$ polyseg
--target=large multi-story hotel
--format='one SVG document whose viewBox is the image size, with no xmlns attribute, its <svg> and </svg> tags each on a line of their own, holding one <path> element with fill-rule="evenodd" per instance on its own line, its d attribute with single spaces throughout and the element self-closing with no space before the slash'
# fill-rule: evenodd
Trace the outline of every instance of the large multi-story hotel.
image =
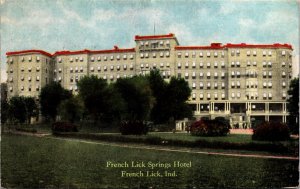
<svg viewBox="0 0 300 189">
<path fill-rule="evenodd" d="M 213 43 L 209 46 L 180 46 L 174 34 L 167 35 L 135 36 L 136 48 L 122 49 L 116 46 L 110 50 L 57 51 L 53 54 L 40 50 L 30 50 L 11 52 L 7 52 L 8 76 L 8 98 L 15 95 L 32 96 L 37 97 L 42 87 L 51 81 L 58 81 L 65 88 L 77 94 L 76 82 L 86 75 L 95 75 L 110 82 L 115 81 L 119 78 L 128 77 L 139 74 L 147 74 L 152 69 L 159 69 L 163 77 L 167 80 L 172 76 L 184 78 L 190 85 L 192 92 L 189 102 L 194 110 L 195 118 L 206 117 L 212 118 L 221 116 L 229 118 L 232 125 L 248 126 L 253 118 L 257 120 L 273 120 L 285 122 L 288 114 L 286 107 L 287 92 L 292 73 L 292 46 L 287 44 L 251 45 L 243 43 L 239 44 L 229 44 Z"/>
</svg>

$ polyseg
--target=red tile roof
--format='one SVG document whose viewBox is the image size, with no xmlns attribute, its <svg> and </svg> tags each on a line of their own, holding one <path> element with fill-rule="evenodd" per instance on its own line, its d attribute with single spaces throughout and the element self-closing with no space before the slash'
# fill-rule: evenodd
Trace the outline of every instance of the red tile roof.
<svg viewBox="0 0 300 189">
<path fill-rule="evenodd" d="M 114 49 L 108 50 L 88 50 L 88 49 L 77 51 L 57 51 L 52 55 L 54 56 L 63 55 L 67 55 L 84 54 L 98 54 L 115 53 L 122 53 L 131 52 L 135 52 L 135 49 L 134 48 L 126 49 L 120 49 L 116 46 L 114 46 Z"/>
<path fill-rule="evenodd" d="M 26 54 L 37 53 L 43 54 L 43 55 L 51 57 L 52 55 L 49 53 L 42 50 L 24 50 L 22 51 L 7 52 L 6 54 L 7 56 L 16 55 Z"/>
<path fill-rule="evenodd" d="M 135 40 L 144 40 L 148 39 L 146 40 L 153 39 L 159 39 L 174 38 L 175 36 L 175 35 L 171 33 L 170 33 L 166 35 L 156 35 L 142 36 L 137 35 L 135 36 Z"/>
<path fill-rule="evenodd" d="M 209 46 L 177 46 L 176 45 L 175 50 L 191 50 L 208 49 L 217 49 L 234 48 L 285 48 L 292 49 L 292 46 L 288 44 L 281 44 L 277 43 L 273 44 L 247 44 L 243 43 L 239 44 L 234 44 L 228 43 L 225 45 L 220 44 L 222 43 L 213 43 Z"/>
</svg>

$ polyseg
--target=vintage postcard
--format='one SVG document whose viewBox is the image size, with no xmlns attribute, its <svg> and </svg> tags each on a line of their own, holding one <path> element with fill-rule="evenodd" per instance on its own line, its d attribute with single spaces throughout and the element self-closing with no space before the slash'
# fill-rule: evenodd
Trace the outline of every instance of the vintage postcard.
<svg viewBox="0 0 300 189">
<path fill-rule="evenodd" d="M 179 188 L 298 188 L 299 181 L 299 0 L 217 0 L 213 1 L 203 0 L 62 0 L 0 0 L 1 4 L 1 179 L 1 188 L 143 188 L 152 189 Z"/>
</svg>

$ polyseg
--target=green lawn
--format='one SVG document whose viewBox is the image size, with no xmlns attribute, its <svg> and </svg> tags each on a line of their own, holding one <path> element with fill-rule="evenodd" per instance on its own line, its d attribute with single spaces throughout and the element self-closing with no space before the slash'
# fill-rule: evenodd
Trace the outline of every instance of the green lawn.
<svg viewBox="0 0 300 189">
<path fill-rule="evenodd" d="M 147 188 L 151 186 L 154 188 L 193 188 L 194 186 L 198 188 L 217 187 L 225 188 L 242 187 L 251 187 L 255 188 L 260 187 L 275 188 L 286 186 L 294 186 L 298 185 L 298 161 L 262 159 L 254 158 L 244 158 L 217 156 L 172 152 L 166 152 L 150 150 L 133 149 L 118 147 L 107 146 L 98 144 L 88 144 L 77 141 L 64 141 L 51 138 L 41 138 L 28 136 L 6 135 L 2 135 L 1 150 L 1 165 L 2 171 L 1 178 L 2 186 L 8 188 L 18 187 L 23 188 L 100 188 Z M 151 178 L 147 177 L 137 178 L 121 178 L 121 171 L 124 170 L 131 172 L 140 171 L 146 171 L 151 168 L 106 168 L 106 161 L 120 162 L 143 161 L 147 163 L 147 161 L 173 164 L 173 161 L 192 162 L 192 168 L 169 168 L 169 172 L 176 170 L 177 177 L 159 177 Z M 157 168 L 153 171 L 164 171 L 164 168 Z"/>
</svg>

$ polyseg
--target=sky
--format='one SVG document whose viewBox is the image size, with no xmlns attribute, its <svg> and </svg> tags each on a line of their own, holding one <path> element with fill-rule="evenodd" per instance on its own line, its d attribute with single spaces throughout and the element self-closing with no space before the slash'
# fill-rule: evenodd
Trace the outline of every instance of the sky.
<svg viewBox="0 0 300 189">
<path fill-rule="evenodd" d="M 134 35 L 153 35 L 155 26 L 155 34 L 163 34 L 174 33 L 181 45 L 208 45 L 212 42 L 262 44 L 285 43 L 291 44 L 294 48 L 293 57 L 293 75 L 299 75 L 299 1 L 295 0 L 269 0 L 265 1 L 223 0 L 206 1 L 201 0 L 104 0 L 0 0 L 1 4 L 0 9 L 1 23 L 0 27 L 1 43 L 1 81 L 6 81 L 6 52 L 31 49 L 40 49 L 52 53 L 61 50 L 76 50 L 89 49 L 93 50 L 110 49 L 116 44 L 121 48 L 134 48 Z"/>
</svg>

